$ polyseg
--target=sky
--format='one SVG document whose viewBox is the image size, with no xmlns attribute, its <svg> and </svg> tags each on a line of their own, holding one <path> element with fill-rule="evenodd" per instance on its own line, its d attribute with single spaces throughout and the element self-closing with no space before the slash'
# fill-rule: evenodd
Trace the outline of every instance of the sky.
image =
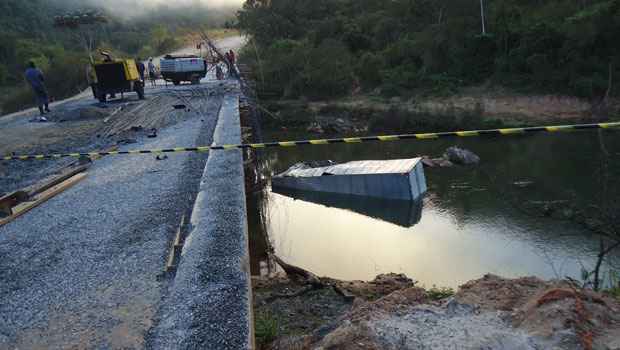
<svg viewBox="0 0 620 350">
<path fill-rule="evenodd" d="M 105 8 L 117 14 L 128 16 L 138 14 L 143 11 L 152 9 L 160 5 L 165 5 L 171 8 L 193 4 L 199 4 L 206 5 L 210 7 L 240 7 L 244 0 L 54 0 L 54 1 L 75 7 L 89 6 L 93 6 Z"/>
<path fill-rule="evenodd" d="M 177 0 L 173 1 L 167 0 L 142 0 L 141 2 L 147 3 L 158 4 L 190 3 L 200 3 L 215 6 L 237 6 L 242 4 L 243 0 Z"/>
<path fill-rule="evenodd" d="M 166 5 L 172 8 L 179 6 L 194 4 L 200 4 L 212 7 L 220 7 L 224 6 L 229 7 L 240 7 L 244 0 L 53 0 L 59 3 L 76 7 L 79 6 L 93 6 L 106 8 L 118 13 L 127 12 L 135 12 L 140 9 L 144 10 L 161 5 Z"/>
</svg>

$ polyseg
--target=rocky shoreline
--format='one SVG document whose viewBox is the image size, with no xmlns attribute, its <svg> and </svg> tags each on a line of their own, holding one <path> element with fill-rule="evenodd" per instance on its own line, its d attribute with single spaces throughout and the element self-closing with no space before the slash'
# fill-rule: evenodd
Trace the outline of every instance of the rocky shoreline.
<svg viewBox="0 0 620 350">
<path fill-rule="evenodd" d="M 253 279 L 257 342 L 260 349 L 296 350 L 301 349 L 455 349 L 527 349 L 620 349 L 620 301 L 614 297 L 579 288 L 567 281 L 546 281 L 533 277 L 509 279 L 490 274 L 462 285 L 454 295 L 450 290 L 424 289 L 416 286 L 416 282 L 401 274 L 380 275 L 371 282 L 354 281 L 350 282 L 319 277 L 310 288 L 307 280 L 300 280 L 297 276 L 287 277 L 284 273 L 268 278 Z"/>
</svg>

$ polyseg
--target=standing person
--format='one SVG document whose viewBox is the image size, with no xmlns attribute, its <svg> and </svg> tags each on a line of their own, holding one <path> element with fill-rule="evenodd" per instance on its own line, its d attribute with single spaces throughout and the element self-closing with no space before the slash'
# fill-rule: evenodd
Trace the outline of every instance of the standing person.
<svg viewBox="0 0 620 350">
<path fill-rule="evenodd" d="M 236 62 L 236 57 L 234 52 L 231 48 L 227 54 L 230 63 L 229 66 L 229 76 L 231 77 L 238 78 L 238 72 L 235 64 Z"/>
<path fill-rule="evenodd" d="M 225 61 L 227 69 L 227 72 L 229 77 L 233 77 L 234 76 L 233 74 L 234 66 L 232 61 L 233 59 L 231 56 L 231 55 L 230 51 L 226 52 L 225 53 Z"/>
<path fill-rule="evenodd" d="M 223 75 L 223 71 L 220 64 L 218 62 L 216 65 L 216 76 L 217 80 L 222 80 L 224 78 Z"/>
<path fill-rule="evenodd" d="M 156 68 L 154 63 L 153 62 L 153 57 L 149 58 L 148 67 L 149 75 L 151 83 L 152 86 L 156 86 Z"/>
<path fill-rule="evenodd" d="M 227 67 L 227 71 L 230 72 L 231 70 L 232 61 L 230 56 L 230 52 L 225 52 L 224 54 L 225 58 L 225 62 Z"/>
<path fill-rule="evenodd" d="M 45 80 L 42 72 L 36 67 L 35 63 L 31 61 L 28 65 L 29 66 L 25 72 L 25 77 L 28 83 L 29 83 L 35 94 L 38 107 L 41 115 L 45 115 L 45 112 L 50 112 L 49 105 L 49 99 L 47 90 L 44 82 Z"/>
<path fill-rule="evenodd" d="M 145 80 L 145 75 L 146 67 L 143 61 L 139 58 L 136 59 L 136 60 L 138 72 L 140 77 L 140 79 L 143 83 Z"/>
<path fill-rule="evenodd" d="M 232 49 L 229 51 L 229 55 L 230 59 L 232 65 L 235 65 L 236 63 L 236 57 L 234 52 Z"/>
</svg>

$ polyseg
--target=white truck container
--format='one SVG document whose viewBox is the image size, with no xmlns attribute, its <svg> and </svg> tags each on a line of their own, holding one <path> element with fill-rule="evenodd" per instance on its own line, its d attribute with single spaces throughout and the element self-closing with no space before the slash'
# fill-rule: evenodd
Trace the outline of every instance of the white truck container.
<svg viewBox="0 0 620 350">
<path fill-rule="evenodd" d="M 413 158 L 411 159 L 351 161 L 347 163 L 318 167 L 310 167 L 304 163 L 299 163 L 291 167 L 287 171 L 272 178 L 272 186 L 275 191 L 278 187 L 293 190 L 333 193 L 391 199 L 417 201 L 428 191 L 421 158 Z"/>
<path fill-rule="evenodd" d="M 206 77 L 207 71 L 207 62 L 202 58 L 192 55 L 176 56 L 168 55 L 160 60 L 160 71 L 163 78 L 167 81 L 171 81 L 174 85 L 178 85 L 184 81 L 188 81 L 194 84 L 198 84 L 202 78 Z"/>
</svg>

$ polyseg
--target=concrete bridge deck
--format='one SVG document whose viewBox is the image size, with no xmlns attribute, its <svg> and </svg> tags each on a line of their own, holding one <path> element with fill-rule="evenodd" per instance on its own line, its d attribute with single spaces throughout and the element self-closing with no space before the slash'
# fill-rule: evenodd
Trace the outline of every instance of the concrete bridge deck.
<svg viewBox="0 0 620 350">
<path fill-rule="evenodd" d="M 152 347 L 160 349 L 248 349 L 253 347 L 251 290 L 243 162 L 241 150 L 226 151 L 212 151 L 206 165 L 191 218 L 191 230 L 182 253 L 182 258 L 168 296 L 165 300 L 161 320 L 155 330 Z M 223 101 L 213 139 L 215 144 L 236 144 L 241 142 L 241 134 L 238 96 L 228 94 Z"/>
</svg>

